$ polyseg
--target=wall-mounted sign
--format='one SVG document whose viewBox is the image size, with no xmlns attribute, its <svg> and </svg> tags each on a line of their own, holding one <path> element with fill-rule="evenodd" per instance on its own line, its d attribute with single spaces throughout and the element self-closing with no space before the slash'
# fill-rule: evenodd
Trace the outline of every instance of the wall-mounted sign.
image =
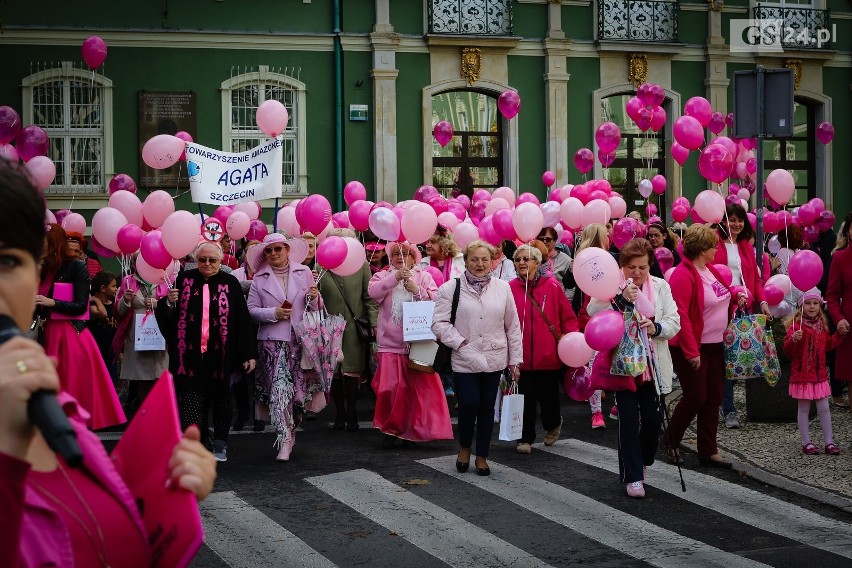
<svg viewBox="0 0 852 568">
<path fill-rule="evenodd" d="M 368 121 L 368 112 L 369 106 L 364 104 L 351 104 L 349 109 L 350 111 L 350 121 Z"/>
<path fill-rule="evenodd" d="M 148 140 L 159 134 L 175 134 L 181 131 L 185 131 L 195 138 L 197 133 L 196 93 L 189 91 L 168 92 L 156 91 L 140 91 L 139 99 L 139 185 L 144 188 L 158 188 L 165 189 L 188 188 L 189 184 L 185 163 L 180 161 L 165 170 L 156 170 L 147 166 L 141 159 L 141 149 Z"/>
</svg>

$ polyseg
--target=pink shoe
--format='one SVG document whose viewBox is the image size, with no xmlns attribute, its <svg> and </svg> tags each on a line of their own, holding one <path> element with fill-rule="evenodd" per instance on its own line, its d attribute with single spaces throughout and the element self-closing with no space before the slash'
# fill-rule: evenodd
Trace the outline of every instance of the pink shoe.
<svg viewBox="0 0 852 568">
<path fill-rule="evenodd" d="M 626 485 L 627 495 L 633 498 L 644 498 L 645 494 L 644 486 L 642 481 L 637 481 L 635 482 L 629 483 Z"/>
<path fill-rule="evenodd" d="M 592 416 L 591 427 L 595 430 L 602 429 L 606 429 L 606 424 L 602 412 L 598 411 L 600 412 L 595 412 Z"/>
<path fill-rule="evenodd" d="M 812 443 L 807 444 L 803 445 L 802 452 L 806 455 L 816 455 L 820 454 L 820 450 Z"/>
<path fill-rule="evenodd" d="M 840 453 L 840 449 L 834 443 L 830 443 L 826 445 L 824 450 L 826 455 L 839 455 Z"/>
<path fill-rule="evenodd" d="M 281 462 L 289 461 L 290 456 L 294 445 L 295 439 L 295 432 L 293 432 L 288 440 L 283 442 L 278 454 L 275 460 Z"/>
<path fill-rule="evenodd" d="M 618 420 L 618 411 L 617 406 L 614 405 L 611 409 L 609 414 L 609 418 L 613 420 Z"/>
</svg>

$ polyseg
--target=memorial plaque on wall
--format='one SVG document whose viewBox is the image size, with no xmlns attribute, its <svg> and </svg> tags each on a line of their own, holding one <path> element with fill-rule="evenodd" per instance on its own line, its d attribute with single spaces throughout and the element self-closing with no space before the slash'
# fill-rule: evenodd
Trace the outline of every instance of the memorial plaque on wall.
<svg viewBox="0 0 852 568">
<path fill-rule="evenodd" d="M 141 151 L 145 143 L 154 136 L 161 134 L 173 135 L 181 131 L 185 131 L 195 138 L 197 132 L 196 93 L 191 91 L 140 91 L 139 96 L 139 184 L 142 188 L 173 190 L 179 188 L 188 189 L 189 185 L 185 163 L 180 161 L 168 168 L 159 170 L 148 167 L 141 158 Z"/>
</svg>

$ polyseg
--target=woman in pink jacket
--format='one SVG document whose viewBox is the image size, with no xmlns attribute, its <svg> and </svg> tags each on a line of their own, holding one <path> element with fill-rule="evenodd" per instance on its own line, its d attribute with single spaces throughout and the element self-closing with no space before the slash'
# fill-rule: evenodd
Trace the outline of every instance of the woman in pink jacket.
<svg viewBox="0 0 852 568">
<path fill-rule="evenodd" d="M 449 413 L 440 379 L 436 373 L 425 373 L 408 367 L 409 346 L 403 339 L 403 303 L 435 299 L 437 290 L 433 278 L 426 270 L 413 270 L 422 258 L 418 249 L 407 242 L 391 242 L 384 247 L 390 262 L 390 269 L 374 273 L 368 287 L 368 295 L 379 305 L 379 317 L 377 329 L 377 371 L 373 378 L 372 385 L 377 397 L 373 424 L 384 434 L 383 447 L 392 448 L 397 437 L 405 444 L 440 439 L 453 439 Z"/>
<path fill-rule="evenodd" d="M 523 359 L 522 337 L 516 306 L 508 283 L 490 276 L 493 247 L 480 239 L 470 243 L 464 252 L 465 270 L 461 277 L 451 279 L 439 288 L 434 315 L 432 329 L 439 341 L 453 349 L 451 360 L 455 389 L 459 405 L 459 440 L 461 448 L 456 463 L 457 470 L 462 473 L 469 469 L 472 443 L 476 429 L 476 473 L 482 477 L 490 474 L 487 459 L 493 428 L 494 407 L 501 374 L 508 367 L 514 382 L 518 380 Z M 458 285 L 459 297 L 454 323 L 451 323 L 452 301 Z"/>
<path fill-rule="evenodd" d="M 254 273 L 248 300 L 249 313 L 258 325 L 258 343 L 259 363 L 256 377 L 257 403 L 263 405 L 268 404 L 271 421 L 277 432 L 276 446 L 279 450 L 277 461 L 288 461 L 295 442 L 295 430 L 303 417 L 307 395 L 304 373 L 301 368 L 301 347 L 291 327 L 301 321 L 308 305 L 314 310 L 320 307 L 314 276 L 310 269 L 301 264 L 308 252 L 308 242 L 300 238 L 288 239 L 280 234 L 274 233 L 266 236 L 261 244 L 250 249 L 247 254 L 247 263 Z"/>
<path fill-rule="evenodd" d="M 525 395 L 523 434 L 516 447 L 517 453 L 530 454 L 536 437 L 536 424 L 537 407 L 541 406 L 541 420 L 546 433 L 544 437 L 544 445 L 552 446 L 560 437 L 562 421 L 559 404 L 559 389 L 561 385 L 563 364 L 557 353 L 558 342 L 563 334 L 579 330 L 579 322 L 561 285 L 555 278 L 545 275 L 538 269 L 542 262 L 542 254 L 537 248 L 524 244 L 514 252 L 514 261 L 518 277 L 509 283 L 522 324 L 524 361 L 521 366 L 519 382 L 519 393 Z"/>
<path fill-rule="evenodd" d="M 0 227 L 0 256 L 3 268 L 0 272 L 0 327 L 7 341 L 0 343 L 0 523 L 0 567 L 32 567 L 51 566 L 61 568 L 97 566 L 151 567 L 153 554 L 137 504 L 96 435 L 86 428 L 90 415 L 67 394 L 59 393 L 59 401 L 75 432 L 84 457 L 82 467 L 72 468 L 49 447 L 39 431 L 29 421 L 27 409 L 30 396 L 38 390 L 58 391 L 60 383 L 54 362 L 35 341 L 15 336 L 16 328 L 27 329 L 32 319 L 38 285 L 37 268 L 44 240 L 44 201 L 25 173 L 7 163 L 0 165 L 0 207 L 8 217 Z M 152 478 L 162 474 L 161 484 L 168 479 L 175 490 L 190 490 L 201 500 L 211 491 L 216 474 L 216 461 L 200 442 L 200 431 L 194 426 L 188 429 L 173 451 L 168 472 L 151 472 Z"/>
</svg>

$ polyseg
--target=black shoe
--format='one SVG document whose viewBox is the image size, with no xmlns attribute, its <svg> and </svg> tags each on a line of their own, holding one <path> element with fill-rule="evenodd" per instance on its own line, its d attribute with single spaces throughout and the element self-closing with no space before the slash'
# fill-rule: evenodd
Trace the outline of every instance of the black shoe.
<svg viewBox="0 0 852 568">
<path fill-rule="evenodd" d="M 481 467 L 476 467 L 476 471 L 477 475 L 482 476 L 489 476 L 490 474 L 490 467 L 486 466 L 486 467 L 479 468 Z"/>
<path fill-rule="evenodd" d="M 355 432 L 359 430 L 359 425 L 357 421 L 351 422 L 352 421 L 347 421 L 346 426 L 346 430 L 349 432 Z"/>
<path fill-rule="evenodd" d="M 345 420 L 344 419 L 336 418 L 334 422 L 332 428 L 334 430 L 343 430 L 346 426 Z"/>
<path fill-rule="evenodd" d="M 384 449 L 392 449 L 394 446 L 396 438 L 393 435 L 383 434 L 382 447 Z"/>
<path fill-rule="evenodd" d="M 732 463 L 722 460 L 714 460 L 709 457 L 698 456 L 698 460 L 700 465 L 708 467 L 723 469 L 732 469 Z"/>
<path fill-rule="evenodd" d="M 403 440 L 402 444 L 403 448 L 413 449 L 417 448 L 417 443 L 413 441 L 409 440 Z"/>
<path fill-rule="evenodd" d="M 470 461 L 466 462 L 462 462 L 457 459 L 456 464 L 456 468 L 459 473 L 464 473 L 468 471 L 470 465 Z"/>
<path fill-rule="evenodd" d="M 253 431 L 256 432 L 263 432 L 265 429 L 265 422 L 261 420 L 254 420 Z"/>
</svg>

